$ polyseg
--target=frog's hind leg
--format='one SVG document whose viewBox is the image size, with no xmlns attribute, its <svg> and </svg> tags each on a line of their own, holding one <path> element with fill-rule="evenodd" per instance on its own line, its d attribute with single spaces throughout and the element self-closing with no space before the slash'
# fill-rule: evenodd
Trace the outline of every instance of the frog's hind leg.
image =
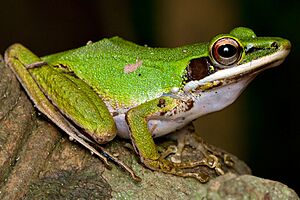
<svg viewBox="0 0 300 200">
<path fill-rule="evenodd" d="M 174 163 L 179 167 L 184 169 L 187 168 L 193 168 L 199 166 L 206 166 L 211 169 L 215 170 L 218 175 L 224 175 L 224 168 L 232 167 L 234 164 L 232 158 L 228 154 L 215 149 L 215 148 L 206 143 L 206 142 L 195 133 L 195 128 L 191 122 L 189 125 L 167 136 L 173 140 L 177 140 L 177 146 L 171 145 L 161 154 L 164 158 L 170 156 L 170 160 Z M 184 161 L 184 149 L 188 146 L 194 150 L 198 155 L 198 160 Z"/>
<path fill-rule="evenodd" d="M 82 104 L 83 100 L 87 101 L 97 109 L 83 109 L 83 120 L 87 121 L 91 118 L 95 118 L 95 115 L 98 113 L 110 116 L 110 112 L 103 110 L 107 108 L 100 105 L 104 103 L 98 98 L 90 98 L 93 96 L 97 97 L 97 95 L 87 86 L 81 81 L 76 79 L 70 75 L 64 73 L 55 69 L 49 65 L 23 46 L 19 44 L 15 44 L 8 49 L 5 53 L 5 60 L 7 64 L 13 71 L 31 99 L 40 112 L 44 113 L 47 117 L 63 130 L 73 139 L 85 147 L 94 154 L 96 155 L 110 168 L 107 158 L 112 160 L 128 171 L 135 180 L 140 180 L 140 178 L 135 175 L 134 171 L 116 158 L 99 145 L 89 139 L 82 134 L 82 131 L 77 128 L 79 126 L 74 126 L 66 115 L 69 116 L 71 115 L 66 111 L 61 112 L 56 106 L 60 103 L 65 104 L 59 106 L 63 108 L 79 102 L 81 107 L 85 105 Z M 46 91 L 58 92 L 54 95 L 45 92 L 45 88 L 41 89 L 41 88 L 46 78 L 54 80 L 55 79 L 59 81 L 53 81 L 50 85 L 53 87 Z M 113 122 L 112 118 L 100 116 L 99 122 L 106 122 L 110 120 Z M 39 70 L 50 70 L 52 73 L 44 73 Z M 68 87 L 68 91 L 64 93 L 64 89 L 70 85 L 74 87 Z M 81 95 L 82 98 L 74 98 L 75 95 Z M 60 101 L 53 98 L 54 96 L 59 97 Z M 111 133 L 111 127 L 115 125 L 111 123 L 111 125 L 109 130 Z M 38 82 L 38 79 L 43 79 L 43 81 Z M 48 99 L 52 96 L 52 102 Z M 101 131 L 102 131 L 101 127 L 96 129 Z M 114 136 L 114 132 L 108 139 Z M 72 96 L 73 98 L 68 98 L 68 96 Z M 76 122 L 76 118 L 72 120 Z M 91 126 L 91 130 L 95 129 Z M 77 112 L 75 112 L 75 118 Z M 76 90 L 71 90 L 75 88 Z M 56 100 L 54 104 L 52 103 Z M 73 109 L 68 110 L 77 110 Z"/>
</svg>

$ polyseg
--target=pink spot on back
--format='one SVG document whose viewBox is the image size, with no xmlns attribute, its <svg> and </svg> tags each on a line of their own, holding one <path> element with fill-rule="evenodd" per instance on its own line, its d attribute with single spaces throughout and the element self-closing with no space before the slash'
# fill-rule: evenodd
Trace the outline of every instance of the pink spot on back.
<svg viewBox="0 0 300 200">
<path fill-rule="evenodd" d="M 142 65 L 142 61 L 137 59 L 136 62 L 137 63 L 125 65 L 124 69 L 124 73 L 131 73 L 135 71 L 136 69 Z"/>
</svg>

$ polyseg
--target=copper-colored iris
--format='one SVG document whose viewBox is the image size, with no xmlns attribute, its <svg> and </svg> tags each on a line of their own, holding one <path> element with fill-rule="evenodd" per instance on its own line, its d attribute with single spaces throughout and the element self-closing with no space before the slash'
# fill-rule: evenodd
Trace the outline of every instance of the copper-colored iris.
<svg viewBox="0 0 300 200">
<path fill-rule="evenodd" d="M 241 55 L 241 47 L 237 41 L 231 38 L 222 38 L 215 42 L 211 50 L 212 56 L 215 61 L 219 64 L 223 66 L 229 66 L 235 64 L 240 59 Z"/>
</svg>

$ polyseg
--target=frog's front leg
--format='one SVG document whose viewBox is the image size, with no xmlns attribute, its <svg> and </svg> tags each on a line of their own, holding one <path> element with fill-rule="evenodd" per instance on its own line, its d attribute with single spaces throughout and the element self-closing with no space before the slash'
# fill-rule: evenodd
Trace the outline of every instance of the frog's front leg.
<svg viewBox="0 0 300 200">
<path fill-rule="evenodd" d="M 147 125 L 148 121 L 152 117 L 158 116 L 175 108 L 178 104 L 178 100 L 170 97 L 165 96 L 160 98 L 147 102 L 129 110 L 126 116 L 126 120 L 128 124 L 130 131 L 130 136 L 134 147 L 136 151 L 139 155 L 142 163 L 152 170 L 162 171 L 162 172 L 176 175 L 186 177 L 192 177 L 197 179 L 202 182 L 208 181 L 209 177 L 206 173 L 198 172 L 188 172 L 184 170 L 186 169 L 204 165 L 214 169 L 216 161 L 210 155 L 198 161 L 177 163 L 171 161 L 166 158 L 169 154 L 174 152 L 168 150 L 160 154 L 159 154 L 153 139 L 151 133 L 148 129 Z"/>
</svg>

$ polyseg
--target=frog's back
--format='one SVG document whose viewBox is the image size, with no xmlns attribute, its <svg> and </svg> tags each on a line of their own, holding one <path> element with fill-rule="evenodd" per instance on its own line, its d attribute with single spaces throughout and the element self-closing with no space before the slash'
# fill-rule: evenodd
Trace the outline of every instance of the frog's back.
<svg viewBox="0 0 300 200">
<path fill-rule="evenodd" d="M 104 39 L 98 42 L 90 44 L 80 48 L 52 55 L 42 58 L 51 65 L 69 68 L 77 76 L 86 82 L 105 100 L 112 101 L 112 104 L 121 104 L 128 107 L 132 105 L 137 104 L 159 97 L 165 92 L 169 92 L 172 87 L 180 87 L 182 83 L 182 77 L 190 60 L 204 54 L 202 44 L 185 46 L 186 47 L 169 49 L 167 48 L 152 48 L 144 46 L 140 46 L 128 41 L 126 41 L 118 37 L 114 37 L 109 39 Z"/>
</svg>

